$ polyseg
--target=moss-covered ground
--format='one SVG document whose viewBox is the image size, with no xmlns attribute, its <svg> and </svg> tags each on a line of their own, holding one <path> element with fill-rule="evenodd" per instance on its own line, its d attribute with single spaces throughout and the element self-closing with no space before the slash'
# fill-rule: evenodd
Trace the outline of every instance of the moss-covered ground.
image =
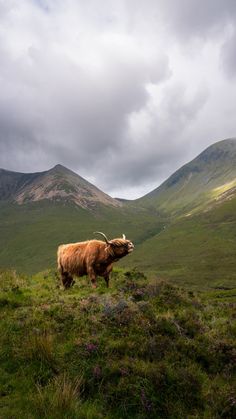
<svg viewBox="0 0 236 419">
<path fill-rule="evenodd" d="M 109 290 L 100 279 L 97 290 L 92 289 L 86 278 L 77 279 L 75 286 L 66 292 L 62 290 L 53 271 L 47 271 L 32 277 L 20 276 L 13 271 L 0 273 L 0 319 L 1 325 L 0 348 L 0 418 L 44 418 L 51 419 L 70 418 L 107 419 L 130 418 L 189 418 L 236 418 L 235 372 L 236 362 L 235 323 L 236 289 L 226 290 L 221 289 L 201 294 L 181 289 L 155 278 L 150 281 L 142 272 L 119 270 L 114 272 Z"/>
</svg>

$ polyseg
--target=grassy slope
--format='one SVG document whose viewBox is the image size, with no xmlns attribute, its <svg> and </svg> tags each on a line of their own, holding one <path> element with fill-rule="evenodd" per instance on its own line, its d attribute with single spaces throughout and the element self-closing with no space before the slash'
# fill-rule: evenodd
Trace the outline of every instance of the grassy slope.
<svg viewBox="0 0 236 419">
<path fill-rule="evenodd" d="M 74 288 L 65 293 L 56 287 L 54 276 L 49 271 L 31 278 L 17 276 L 14 272 L 2 272 L 0 280 L 0 320 L 1 324 L 0 347 L 0 417 L 5 419 L 19 418 L 76 419 L 161 418 L 169 419 L 190 418 L 200 419 L 234 418 L 236 414 L 235 386 L 235 325 L 233 321 L 235 313 L 235 290 L 215 292 L 198 296 L 157 280 L 149 281 L 140 273 L 117 271 L 111 288 L 107 290 L 101 281 L 96 292 L 92 290 L 85 279 L 78 280 Z"/>
<path fill-rule="evenodd" d="M 96 215 L 92 212 L 86 211 L 75 206 L 65 205 L 66 206 L 44 202 L 39 204 L 19 206 L 0 205 L 0 267 L 11 267 L 29 273 L 34 273 L 46 268 L 55 266 L 56 260 L 56 251 L 59 244 L 64 243 L 80 241 L 95 238 L 93 231 L 104 231 L 109 238 L 120 237 L 124 233 L 137 244 L 160 231 L 163 225 L 162 221 L 156 215 L 145 210 L 134 209 L 130 210 L 126 209 L 114 209 L 107 207 L 103 207 L 97 208 Z"/>
<path fill-rule="evenodd" d="M 120 236 L 124 232 L 133 240 L 136 246 L 134 253 L 120 262 L 121 266 L 135 266 L 155 274 L 156 272 L 163 277 L 183 285 L 199 288 L 200 287 L 206 288 L 220 286 L 232 287 L 236 282 L 235 264 L 236 244 L 235 240 L 236 226 L 236 199 L 226 202 L 202 214 L 183 218 L 169 224 L 164 221 L 156 214 L 139 210 L 115 210 L 102 208 L 96 217 L 86 211 L 73 207 L 53 205 L 43 207 L 42 205 L 5 208 L 0 206 L 0 214 L 2 222 L 0 226 L 0 267 L 14 267 L 23 272 L 34 273 L 47 267 L 56 267 L 56 250 L 59 243 L 78 241 L 93 238 L 93 231 L 104 231 L 109 237 Z"/>
<path fill-rule="evenodd" d="M 149 271 L 155 271 L 162 276 L 183 285 L 205 288 L 220 286 L 235 287 L 236 283 L 235 257 L 236 251 L 236 220 L 235 216 L 236 212 L 236 198 L 206 212 L 192 217 L 186 217 L 168 226 L 160 233 L 140 245 L 133 254 L 132 259 L 126 261 L 127 265 L 132 264 Z"/>
<path fill-rule="evenodd" d="M 236 139 L 224 140 L 214 144 L 205 150 L 193 160 L 179 169 L 165 181 L 162 185 L 145 196 L 137 200 L 132 202 L 132 205 L 156 208 L 163 213 L 174 216 L 191 213 L 195 211 L 203 210 L 223 193 L 235 189 L 236 183 Z"/>
<path fill-rule="evenodd" d="M 136 245 L 135 253 L 121 261 L 121 266 L 135 265 L 150 272 L 158 272 L 163 276 L 183 284 L 199 287 L 224 286 L 234 286 L 236 278 L 235 269 L 235 246 L 236 200 L 226 201 L 235 195 L 236 157 L 236 140 L 228 140 L 214 144 L 191 162 L 180 169 L 158 188 L 139 200 L 125 203 L 123 208 L 97 207 L 93 213 L 68 204 L 64 206 L 50 202 L 43 202 L 19 206 L 0 205 L 0 267 L 12 267 L 25 272 L 32 273 L 55 266 L 57 246 L 62 243 L 78 241 L 94 238 L 93 231 L 103 231 L 110 237 L 120 236 L 124 232 Z M 67 169 L 61 168 L 63 176 L 67 174 Z M 187 219 L 184 214 L 190 215 Z"/>
</svg>

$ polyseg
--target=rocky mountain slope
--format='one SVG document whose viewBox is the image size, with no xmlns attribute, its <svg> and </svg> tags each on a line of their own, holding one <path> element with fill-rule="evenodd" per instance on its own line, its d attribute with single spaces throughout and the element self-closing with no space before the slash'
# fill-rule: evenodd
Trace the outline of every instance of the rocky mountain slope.
<svg viewBox="0 0 236 419">
<path fill-rule="evenodd" d="M 22 204 L 46 200 L 67 203 L 73 203 L 84 209 L 95 209 L 99 205 L 103 205 L 115 207 L 120 207 L 122 204 L 109 196 L 87 181 L 72 171 L 58 164 L 50 170 L 42 172 L 29 174 L 13 172 L 0 169 L 0 200 L 13 202 L 21 205 Z"/>
</svg>

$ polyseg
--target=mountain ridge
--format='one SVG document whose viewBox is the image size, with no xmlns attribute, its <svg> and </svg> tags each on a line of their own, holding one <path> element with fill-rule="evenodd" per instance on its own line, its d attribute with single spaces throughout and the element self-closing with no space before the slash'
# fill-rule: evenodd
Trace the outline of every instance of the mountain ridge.
<svg viewBox="0 0 236 419">
<path fill-rule="evenodd" d="M 176 171 L 158 187 L 142 197 L 132 201 L 132 205 L 137 205 L 153 207 L 173 215 L 187 215 L 193 211 L 206 209 L 208 205 L 217 205 L 218 199 L 229 198 L 234 194 L 236 183 L 236 139 L 232 138 L 214 143 L 208 147 L 192 160 L 181 167 Z"/>
<path fill-rule="evenodd" d="M 113 198 L 108 195 L 79 175 L 61 164 L 57 164 L 53 167 L 45 171 L 32 173 L 24 173 L 0 169 L 0 200 L 9 200 L 21 205 L 30 202 L 35 202 L 45 199 L 52 201 L 60 201 L 74 204 L 86 209 L 96 208 L 100 204 L 119 208 L 120 206 L 152 207 L 166 215 L 187 215 L 192 212 L 207 206 L 217 205 L 221 200 L 228 199 L 235 195 L 236 179 L 236 138 L 231 138 L 219 141 L 209 146 L 193 159 L 178 169 L 160 185 L 149 193 L 135 200 L 129 200 L 121 198 Z"/>
<path fill-rule="evenodd" d="M 73 203 L 85 209 L 94 209 L 99 205 L 103 205 L 115 207 L 119 207 L 123 204 L 106 194 L 98 188 L 71 170 L 58 163 L 52 168 L 46 171 L 31 173 L 26 173 L 14 172 L 0 168 L 0 200 L 13 202 L 21 205 L 31 202 L 35 202 L 44 200 L 55 201 L 60 201 L 66 203 Z"/>
<path fill-rule="evenodd" d="M 95 196 L 101 192 L 78 175 L 58 164 L 48 171 L 34 174 L 24 174 L 0 171 L 0 193 L 1 191 L 1 175 L 5 174 L 5 195 L 9 198 L 0 200 L 0 267 L 10 267 L 31 273 L 55 266 L 57 246 L 62 243 L 81 241 L 92 239 L 94 231 L 103 231 L 108 238 L 119 237 L 123 233 L 135 243 L 135 253 L 119 265 L 134 266 L 149 272 L 180 283 L 198 287 L 227 286 L 234 286 L 236 278 L 235 271 L 236 181 L 236 142 L 231 140 L 218 143 L 192 161 L 175 172 L 163 185 L 153 192 L 153 196 L 134 202 L 123 201 L 114 205 L 107 205 L 107 196 Z M 67 197 L 54 199 L 61 187 Z M 71 205 L 71 199 L 77 194 L 80 200 L 78 205 Z M 37 199 L 42 191 L 43 197 L 49 194 L 48 199 Z M 20 205 L 11 198 L 14 196 L 25 205 Z M 76 192 L 68 190 L 75 188 Z"/>
</svg>

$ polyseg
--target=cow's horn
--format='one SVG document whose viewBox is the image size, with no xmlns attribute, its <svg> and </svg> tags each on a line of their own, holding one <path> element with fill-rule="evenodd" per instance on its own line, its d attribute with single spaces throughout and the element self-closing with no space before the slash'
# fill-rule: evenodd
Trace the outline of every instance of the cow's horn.
<svg viewBox="0 0 236 419">
<path fill-rule="evenodd" d="M 94 233 L 94 234 L 98 234 L 102 235 L 105 239 L 106 243 L 109 244 L 109 242 L 105 234 L 101 232 L 97 231 L 95 232 Z"/>
<path fill-rule="evenodd" d="M 124 233 L 123 235 L 123 239 L 126 240 L 126 237 Z"/>
</svg>

